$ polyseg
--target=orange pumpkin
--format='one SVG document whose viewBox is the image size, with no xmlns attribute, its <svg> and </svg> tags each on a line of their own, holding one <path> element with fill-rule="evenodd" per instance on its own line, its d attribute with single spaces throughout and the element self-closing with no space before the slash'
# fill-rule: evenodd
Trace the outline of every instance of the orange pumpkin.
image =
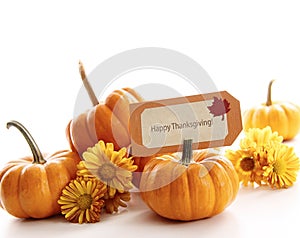
<svg viewBox="0 0 300 238">
<path fill-rule="evenodd" d="M 138 157 L 134 156 L 133 158 L 134 164 L 138 167 L 136 171 L 133 172 L 133 176 L 132 181 L 134 185 L 138 188 L 140 187 L 140 182 L 141 176 L 143 172 L 145 166 L 148 162 L 154 158 L 155 158 L 154 154 L 153 156 L 145 157 Z"/>
<path fill-rule="evenodd" d="M 239 187 L 239 181 L 238 176 L 231 162 L 224 157 L 216 153 L 210 153 L 206 150 L 192 152 L 192 145 L 191 140 L 185 140 L 183 148 L 182 159 L 178 158 L 178 153 L 157 157 L 148 162 L 145 167 L 141 179 L 140 186 L 141 196 L 144 202 L 155 212 L 161 216 L 169 219 L 187 221 L 210 217 L 220 213 L 230 204 L 233 202 L 236 197 Z"/>
<path fill-rule="evenodd" d="M 64 187 L 68 184 L 70 180 L 76 178 L 77 165 L 80 161 L 80 157 L 76 153 L 65 150 L 59 151 L 44 158 L 37 145 L 30 134 L 23 125 L 15 121 L 7 122 L 7 127 L 13 126 L 20 130 L 28 143 L 34 156 L 29 156 L 8 162 L 0 171 L 0 206 L 12 215 L 19 218 L 45 218 L 53 215 L 60 214 L 60 208 L 57 202 Z"/>
<path fill-rule="evenodd" d="M 269 84 L 268 91 L 267 99 L 266 103 L 260 105 L 256 107 L 251 108 L 245 111 L 243 117 L 244 130 L 248 130 L 250 128 L 260 128 L 260 129 L 270 126 L 272 130 L 282 136 L 284 140 L 288 140 L 292 139 L 299 133 L 300 129 L 300 107 L 294 103 L 281 101 L 272 102 L 271 95 L 271 88 L 274 81 L 273 79 Z"/>
<path fill-rule="evenodd" d="M 113 143 L 116 150 L 118 150 L 123 147 L 127 147 L 130 145 L 129 124 L 129 119 L 130 115 L 129 106 L 130 103 L 143 101 L 142 100 L 141 96 L 134 90 L 130 88 L 125 88 L 113 91 L 106 99 L 104 103 L 99 103 L 87 80 L 82 64 L 80 62 L 80 71 L 83 82 L 94 105 L 94 107 L 70 121 L 66 129 L 66 133 L 70 146 L 73 151 L 77 151 L 80 155 L 89 147 L 93 146 L 100 140 L 104 140 L 102 141 Z"/>
</svg>

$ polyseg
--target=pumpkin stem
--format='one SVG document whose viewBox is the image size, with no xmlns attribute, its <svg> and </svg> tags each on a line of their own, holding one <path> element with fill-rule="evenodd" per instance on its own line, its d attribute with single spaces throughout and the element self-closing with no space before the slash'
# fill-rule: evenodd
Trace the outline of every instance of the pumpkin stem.
<svg viewBox="0 0 300 238">
<path fill-rule="evenodd" d="M 12 126 L 16 127 L 22 134 L 26 140 L 28 144 L 29 145 L 33 155 L 33 164 L 42 164 L 46 163 L 46 160 L 44 159 L 42 154 L 35 141 L 27 129 L 20 123 L 16 121 L 12 120 L 7 123 L 7 129 L 8 129 Z"/>
<path fill-rule="evenodd" d="M 83 65 L 81 61 L 79 61 L 79 71 L 85 88 L 94 107 L 95 106 L 99 104 L 99 102 L 89 82 L 87 79 L 85 71 Z"/>
<path fill-rule="evenodd" d="M 266 106 L 271 106 L 272 105 L 271 92 L 272 85 L 275 80 L 271 80 L 269 84 L 268 89 L 267 99 Z"/>
<path fill-rule="evenodd" d="M 193 154 L 192 147 L 192 139 L 184 139 L 183 144 L 183 148 L 181 162 L 184 165 L 188 165 L 191 161 L 193 156 L 191 155 Z"/>
</svg>

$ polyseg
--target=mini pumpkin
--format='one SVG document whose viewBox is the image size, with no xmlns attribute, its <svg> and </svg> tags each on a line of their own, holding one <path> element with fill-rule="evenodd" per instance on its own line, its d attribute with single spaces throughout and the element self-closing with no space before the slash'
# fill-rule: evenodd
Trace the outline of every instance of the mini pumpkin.
<svg viewBox="0 0 300 238">
<path fill-rule="evenodd" d="M 137 170 L 133 172 L 133 176 L 132 181 L 134 185 L 138 188 L 140 187 L 140 180 L 145 166 L 148 162 L 154 158 L 155 158 L 155 155 L 151 156 L 145 157 L 139 157 L 135 156 L 133 157 L 134 165 L 137 165 Z"/>
<path fill-rule="evenodd" d="M 31 149 L 33 156 L 29 156 L 8 162 L 0 171 L 0 206 L 10 214 L 19 218 L 45 218 L 53 215 L 60 214 L 60 208 L 57 202 L 64 187 L 68 184 L 70 180 L 76 178 L 77 165 L 81 159 L 77 154 L 77 153 L 65 150 L 59 151 L 44 158 L 33 138 L 24 126 L 20 123 L 16 121 L 11 121 L 6 124 L 8 128 L 12 126 L 16 127 L 24 136 Z"/>
<path fill-rule="evenodd" d="M 144 202 L 155 212 L 161 216 L 169 219 L 187 221 L 210 217 L 220 213 L 230 204 L 233 202 L 236 197 L 239 187 L 239 181 L 238 176 L 231 162 L 217 153 L 212 153 L 207 150 L 197 151 L 192 152 L 192 144 L 191 140 L 185 140 L 183 147 L 182 158 L 179 157 L 179 153 L 164 155 L 154 158 L 146 164 L 141 179 L 140 186 L 141 196 Z"/>
<path fill-rule="evenodd" d="M 267 101 L 259 106 L 251 108 L 245 111 L 243 117 L 244 130 L 248 130 L 250 128 L 258 128 L 262 129 L 266 127 L 266 126 L 270 126 L 272 130 L 282 136 L 284 140 L 288 140 L 292 139 L 299 133 L 300 129 L 300 107 L 294 103 L 281 101 L 272 102 L 271 95 L 271 88 L 274 81 L 273 79 L 269 84 L 268 88 Z"/>
<path fill-rule="evenodd" d="M 130 112 L 129 109 L 129 104 L 135 102 L 141 102 L 142 100 L 141 96 L 134 90 L 130 88 L 124 88 L 120 90 L 115 90 L 106 98 L 105 102 L 99 103 L 87 79 L 82 63 L 79 63 L 81 76 L 85 87 L 94 106 L 92 109 L 81 114 L 69 122 L 66 129 L 66 133 L 70 146 L 73 151 L 77 151 L 81 155 L 89 147 L 94 146 L 100 139 L 108 143 L 113 143 L 116 150 L 130 146 L 129 123 Z"/>
</svg>

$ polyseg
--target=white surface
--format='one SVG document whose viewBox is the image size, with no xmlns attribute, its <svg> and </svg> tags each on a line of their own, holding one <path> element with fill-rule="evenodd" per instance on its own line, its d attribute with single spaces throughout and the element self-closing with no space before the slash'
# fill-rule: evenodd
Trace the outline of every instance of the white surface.
<svg viewBox="0 0 300 238">
<path fill-rule="evenodd" d="M 24 140 L 16 130 L 5 128 L 6 121 L 13 119 L 20 121 L 32 132 L 42 151 L 49 152 L 66 148 L 65 131 L 66 125 L 73 115 L 74 103 L 82 82 L 78 73 L 78 60 L 82 60 L 88 73 L 104 60 L 125 50 L 149 46 L 169 48 L 187 55 L 195 60 L 206 70 L 220 90 L 226 90 L 241 101 L 242 110 L 266 100 L 266 88 L 270 79 L 277 79 L 273 86 L 273 99 L 292 101 L 300 104 L 299 88 L 294 84 L 300 79 L 300 36 L 298 31 L 300 19 L 298 1 L 242 1 L 238 0 L 216 1 L 117 1 L 53 1 L 45 2 L 28 0 L 29 1 L 0 1 L 0 63 L 1 67 L 0 94 L 0 125 L 1 165 L 7 161 L 27 155 L 30 151 Z M 99 236 L 148 237 L 180 237 L 185 236 L 196 237 L 244 237 L 281 235 L 287 237 L 297 236 L 300 223 L 300 189 L 298 181 L 293 188 L 285 190 L 241 189 L 235 202 L 222 214 L 209 219 L 186 223 L 173 222 L 160 218 L 147 209 L 135 195 L 127 208 L 119 214 L 111 216 L 105 215 L 100 223 L 84 225 L 70 224 L 61 217 L 37 221 L 15 219 L 2 210 L 0 212 L 0 237 L 66 237 Z M 122 76 L 125 82 L 131 78 L 146 81 L 152 78 L 175 79 L 174 75 L 167 76 L 165 72 L 151 72 L 149 70 Z M 299 136 L 292 143 L 300 156 Z M 189 94 L 188 87 L 181 87 L 185 94 Z"/>
</svg>

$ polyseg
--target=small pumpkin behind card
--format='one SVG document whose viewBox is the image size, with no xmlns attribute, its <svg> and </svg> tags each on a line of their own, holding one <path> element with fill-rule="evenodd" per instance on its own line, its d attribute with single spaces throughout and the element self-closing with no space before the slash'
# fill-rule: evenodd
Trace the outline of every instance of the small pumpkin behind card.
<svg viewBox="0 0 300 238">
<path fill-rule="evenodd" d="M 100 140 L 107 142 L 113 143 L 115 148 L 118 150 L 123 147 L 127 147 L 130 145 L 129 124 L 129 119 L 130 115 L 129 108 L 129 104 L 133 102 L 139 102 L 143 100 L 141 96 L 132 88 L 123 88 L 119 90 L 115 90 L 107 96 L 104 102 L 99 102 L 87 79 L 82 63 L 79 61 L 79 68 L 83 83 L 94 106 L 89 110 L 82 113 L 76 117 L 70 120 L 66 128 L 66 133 L 67 139 L 72 150 L 79 153 L 80 157 L 88 147 L 92 147 Z"/>
<path fill-rule="evenodd" d="M 267 125 L 271 127 L 272 131 L 276 132 L 283 137 L 284 140 L 288 140 L 292 139 L 299 133 L 300 129 L 300 106 L 290 102 L 281 101 L 273 102 L 271 98 L 271 88 L 274 81 L 273 79 L 269 84 L 268 90 L 267 101 L 258 106 L 250 108 L 244 112 L 243 118 L 244 130 L 248 130 L 250 128 L 257 128 L 264 129 Z"/>
</svg>

